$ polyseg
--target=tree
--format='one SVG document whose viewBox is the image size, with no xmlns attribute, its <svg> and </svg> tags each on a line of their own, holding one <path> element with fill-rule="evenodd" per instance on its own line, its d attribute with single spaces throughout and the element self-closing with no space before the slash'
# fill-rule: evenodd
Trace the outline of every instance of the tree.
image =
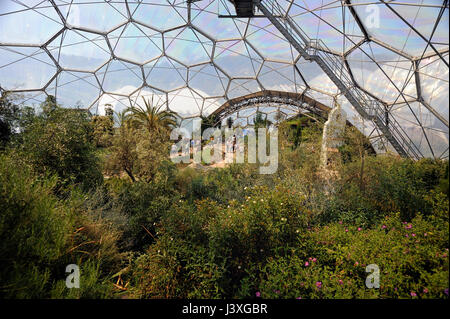
<svg viewBox="0 0 450 319">
<path fill-rule="evenodd" d="M 44 115 L 45 116 L 49 116 L 58 106 L 57 102 L 55 97 L 51 95 L 48 95 L 45 101 L 41 104 L 41 108 Z"/>
<path fill-rule="evenodd" d="M 278 109 L 275 115 L 275 119 L 278 124 L 283 120 L 284 120 L 285 116 L 285 114 L 279 109 Z"/>
<path fill-rule="evenodd" d="M 209 116 L 201 116 L 201 132 L 203 135 L 204 130 L 214 127 L 216 124 L 217 122 L 217 127 L 220 128 L 221 128 L 221 121 L 219 121 L 219 118 L 215 115 L 211 115 Z"/>
<path fill-rule="evenodd" d="M 227 120 L 227 126 L 230 130 L 232 127 L 233 123 L 233 119 L 230 117 L 228 117 Z"/>
<path fill-rule="evenodd" d="M 263 113 L 259 111 L 258 110 L 254 119 L 253 119 L 255 130 L 256 130 L 261 127 L 267 127 L 273 123 L 271 121 L 267 119 L 267 114 L 264 118 L 263 115 Z"/>
<path fill-rule="evenodd" d="M 133 173 L 135 165 L 137 159 L 136 148 L 137 141 L 136 136 L 132 127 L 130 119 L 126 110 L 117 114 L 119 126 L 114 135 L 112 141 L 111 151 L 107 165 L 107 170 L 112 173 L 119 173 L 123 171 L 128 175 L 133 182 L 137 181 Z"/>
<path fill-rule="evenodd" d="M 168 159 L 171 141 L 170 141 L 166 129 L 150 129 L 149 131 L 147 126 L 136 126 L 136 120 L 133 115 L 126 111 L 118 114 L 120 127 L 116 130 L 112 143 L 111 150 L 107 166 L 109 171 L 114 174 L 124 171 L 130 178 L 134 182 L 141 180 L 148 182 L 153 179 L 160 165 L 163 161 Z"/>
<path fill-rule="evenodd" d="M 30 163 L 37 173 L 42 174 L 56 174 L 60 179 L 60 184 L 65 185 L 72 183 L 79 184 L 85 189 L 89 189 L 101 182 L 102 176 L 98 159 L 95 152 L 95 146 L 92 140 L 92 126 L 87 113 L 74 109 L 65 109 L 47 102 L 43 103 L 42 108 L 50 111 L 35 117 L 31 124 L 25 127 L 24 131 L 21 135 L 21 139 L 16 143 L 17 149 L 23 159 Z"/>
<path fill-rule="evenodd" d="M 114 111 L 111 104 L 107 103 L 109 104 L 105 104 L 105 116 L 109 117 L 113 122 L 114 118 Z"/>
<path fill-rule="evenodd" d="M 176 117 L 176 113 L 172 111 L 168 110 L 162 110 L 163 105 L 158 106 L 154 106 L 153 95 L 151 102 L 143 97 L 145 107 L 144 108 L 138 105 L 128 108 L 127 111 L 131 113 L 131 120 L 133 124 L 137 127 L 141 126 L 146 128 L 150 132 L 154 130 L 158 131 L 163 130 L 167 131 L 172 127 L 176 126 L 177 122 Z"/>
<path fill-rule="evenodd" d="M 33 119 L 34 115 L 34 110 L 30 107 L 18 105 L 15 101 L 18 96 L 12 94 L 6 91 L 0 98 L 0 149 L 4 148 L 8 142 L 10 142 L 13 137 L 17 135 L 18 132 L 23 131 L 24 127 Z"/>
<path fill-rule="evenodd" d="M 114 121 L 113 112 L 112 108 L 105 108 L 105 116 L 99 116 L 101 115 L 93 116 L 92 118 L 93 130 L 94 128 L 93 135 L 94 141 L 97 147 L 107 147 L 111 145 L 111 141 L 113 134 Z M 108 103 L 107 106 L 111 106 Z"/>
</svg>

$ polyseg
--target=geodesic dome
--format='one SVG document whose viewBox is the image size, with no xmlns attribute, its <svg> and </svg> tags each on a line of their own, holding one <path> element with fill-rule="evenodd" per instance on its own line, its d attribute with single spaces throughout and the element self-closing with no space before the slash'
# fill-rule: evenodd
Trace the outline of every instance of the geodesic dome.
<svg viewBox="0 0 450 319">
<path fill-rule="evenodd" d="M 157 104 L 163 104 L 186 119 L 209 115 L 231 100 L 257 92 L 269 90 L 302 94 L 332 108 L 334 97 L 343 107 L 352 123 L 373 140 L 381 137 L 378 128 L 370 121 L 363 120 L 338 88 L 316 63 L 305 60 L 280 31 L 266 17 L 238 18 L 232 3 L 224 0 L 202 0 L 198 1 L 160 0 L 97 1 L 93 0 L 1 0 L 0 5 L 0 87 L 2 91 L 20 92 L 23 104 L 37 105 L 49 95 L 54 95 L 62 106 L 87 108 L 93 113 L 102 114 L 108 103 L 118 111 L 136 103 L 142 105 L 142 97 L 156 97 Z M 382 104 L 387 114 L 407 135 L 422 157 L 448 158 L 449 136 L 448 72 L 449 66 L 448 1 L 426 0 L 388 1 L 346 0 L 276 0 L 282 12 L 295 22 L 309 38 L 321 40 L 326 46 L 318 49 L 341 60 L 355 87 Z M 297 111 L 271 100 L 256 107 L 272 116 L 280 109 L 287 117 Z M 249 125 L 255 113 L 254 106 L 235 111 L 233 117 L 237 125 Z"/>
</svg>

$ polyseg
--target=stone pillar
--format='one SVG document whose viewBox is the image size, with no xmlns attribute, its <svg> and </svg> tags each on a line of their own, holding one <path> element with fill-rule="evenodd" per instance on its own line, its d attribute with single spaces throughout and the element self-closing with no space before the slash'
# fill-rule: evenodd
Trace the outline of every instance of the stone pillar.
<svg viewBox="0 0 450 319">
<path fill-rule="evenodd" d="M 346 120 L 346 115 L 345 111 L 341 108 L 340 104 L 335 101 L 335 107 L 329 112 L 328 119 L 325 123 L 323 130 L 323 136 L 321 150 L 321 167 L 324 169 L 328 169 L 330 165 L 339 154 L 338 147 L 342 145 L 344 141 L 343 138 L 345 130 Z"/>
</svg>

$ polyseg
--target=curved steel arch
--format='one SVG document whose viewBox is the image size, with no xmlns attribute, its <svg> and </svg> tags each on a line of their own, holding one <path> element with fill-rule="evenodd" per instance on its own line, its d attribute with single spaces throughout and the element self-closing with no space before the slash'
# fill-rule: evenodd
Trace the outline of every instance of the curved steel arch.
<svg viewBox="0 0 450 319">
<path fill-rule="evenodd" d="M 209 119 L 214 120 L 214 126 L 218 125 L 229 116 L 243 109 L 257 107 L 263 104 L 270 103 L 277 104 L 279 108 L 284 105 L 289 106 L 293 106 L 299 109 L 308 111 L 322 119 L 327 121 L 328 114 L 332 108 L 309 97 L 303 93 L 294 93 L 271 90 L 265 90 L 249 94 L 232 99 L 223 104 L 215 111 L 208 116 Z M 350 127 L 355 127 L 347 118 L 346 125 Z M 376 154 L 375 149 L 371 142 L 370 148 L 373 154 Z M 287 120 L 296 116 L 296 114 L 285 119 Z"/>
<path fill-rule="evenodd" d="M 214 125 L 218 125 L 220 123 L 228 116 L 244 108 L 255 107 L 265 103 L 272 103 L 280 105 L 286 105 L 295 107 L 302 110 L 306 110 L 323 118 L 326 119 L 327 115 L 331 108 L 309 97 L 303 93 L 295 93 L 270 90 L 265 90 L 249 94 L 232 99 L 229 100 L 208 116 L 212 120 L 214 120 Z"/>
</svg>

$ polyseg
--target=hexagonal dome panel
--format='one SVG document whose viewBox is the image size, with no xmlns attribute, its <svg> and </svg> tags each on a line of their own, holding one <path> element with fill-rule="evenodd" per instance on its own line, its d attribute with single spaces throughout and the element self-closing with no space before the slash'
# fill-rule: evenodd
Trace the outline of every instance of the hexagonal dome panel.
<svg viewBox="0 0 450 319">
<path fill-rule="evenodd" d="M 179 88 L 186 86 L 187 76 L 187 68 L 183 65 L 174 60 L 164 56 L 160 58 L 150 62 L 144 65 L 144 71 L 146 82 L 151 86 L 159 89 L 165 91 L 170 91 L 174 89 Z"/>
<path fill-rule="evenodd" d="M 129 7 L 133 19 L 146 25 L 157 29 L 163 31 L 187 24 L 188 18 L 187 10 L 185 1 L 175 0 L 170 1 L 168 0 L 133 0 L 128 2 Z"/>
<path fill-rule="evenodd" d="M 55 74 L 57 70 L 52 60 L 44 50 L 37 48 L 0 46 L 0 86 L 6 90 L 15 90 L 26 89 L 26 90 L 43 88 L 51 79 Z"/>
<path fill-rule="evenodd" d="M 141 67 L 116 59 L 114 59 L 108 63 L 97 72 L 97 75 L 104 91 L 108 93 L 112 93 L 122 95 L 129 95 L 142 86 L 143 82 Z"/>
<path fill-rule="evenodd" d="M 87 29 L 100 32 L 106 32 L 111 30 L 117 26 L 122 24 L 128 21 L 128 17 L 126 12 L 126 4 L 114 1 L 97 1 L 73 0 L 66 4 L 67 5 L 62 4 L 58 7 L 64 17 L 67 24 L 72 27 Z"/>
<path fill-rule="evenodd" d="M 109 48 L 103 36 L 93 33 L 74 30 L 65 30 L 62 34 L 55 38 L 47 47 L 56 61 L 58 61 L 59 65 L 63 68 L 82 71 L 94 71 L 108 61 L 111 56 Z"/>
<path fill-rule="evenodd" d="M 14 1 L 2 1 L 0 8 L 0 43 L 8 44 L 44 44 L 54 35 L 63 29 L 64 25 L 54 8 L 43 1 L 27 1 L 25 5 Z"/>
<path fill-rule="evenodd" d="M 104 113 L 105 104 L 111 104 L 118 111 L 152 96 L 186 120 L 213 113 L 237 99 L 244 101 L 231 116 L 235 119 L 235 125 L 252 125 L 252 119 L 257 109 L 263 109 L 271 119 L 278 110 L 287 116 L 306 110 L 275 98 L 268 102 L 260 102 L 255 96 L 279 95 L 287 94 L 291 102 L 305 96 L 330 107 L 338 100 L 349 116 L 349 120 L 373 141 L 389 140 L 389 131 L 409 147 L 406 155 L 416 159 L 424 157 L 449 158 L 449 81 L 449 8 L 440 1 L 414 1 L 410 2 L 355 0 L 338 2 L 331 0 L 261 0 L 256 11 L 258 18 L 236 17 L 236 10 L 230 0 L 114 0 L 31 0 L 27 1 L 3 0 L 0 6 L 0 92 L 11 91 L 23 93 L 22 103 L 36 105 L 49 94 L 56 95 L 58 102 L 68 107 L 80 104 L 95 113 Z M 370 110 L 378 110 L 376 114 L 383 123 L 372 121 Z M 254 107 L 247 107 L 252 98 L 257 102 Z"/>
<path fill-rule="evenodd" d="M 164 38 L 166 54 L 188 66 L 197 64 L 211 60 L 211 54 L 213 47 L 213 42 L 197 31 L 187 26 L 186 28 L 178 29 L 165 33 Z"/>
<path fill-rule="evenodd" d="M 160 33 L 141 25 L 133 23 L 129 23 L 115 30 L 107 35 L 115 56 L 123 59 L 141 64 L 151 60 L 159 56 L 163 53 L 162 42 L 162 37 Z"/>
</svg>

